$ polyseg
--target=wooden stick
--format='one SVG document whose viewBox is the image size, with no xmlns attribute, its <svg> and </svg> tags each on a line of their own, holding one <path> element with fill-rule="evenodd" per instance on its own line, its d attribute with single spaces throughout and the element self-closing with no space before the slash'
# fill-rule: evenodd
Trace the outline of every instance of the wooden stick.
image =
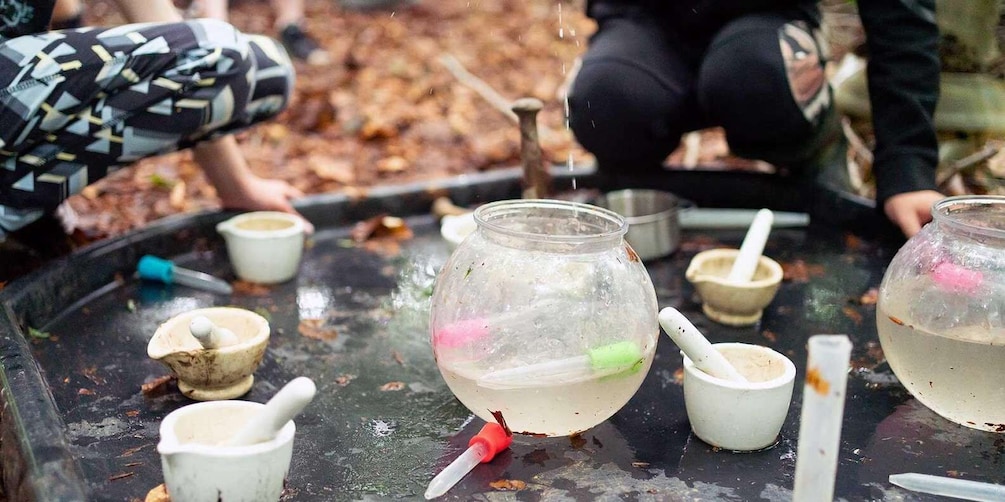
<svg viewBox="0 0 1005 502">
<path fill-rule="evenodd" d="M 464 85 L 472 89 L 485 99 L 488 103 L 508 117 L 513 123 L 519 123 L 519 119 L 516 113 L 512 111 L 511 106 L 512 102 L 501 95 L 485 82 L 468 71 L 457 58 L 450 54 L 442 54 L 439 59 L 439 62 Z"/>
<path fill-rule="evenodd" d="M 993 157 L 1000 151 L 999 147 L 991 143 L 984 145 L 981 149 L 967 156 L 952 162 L 949 168 L 939 175 L 939 177 L 936 181 L 937 186 L 941 186 L 954 176 L 961 173 L 967 169 L 972 167 Z"/>
<path fill-rule="evenodd" d="M 468 71 L 458 59 L 449 53 L 445 53 L 440 56 L 439 61 L 459 82 L 473 90 L 482 97 L 494 108 L 500 111 L 514 123 L 519 124 L 520 120 L 516 113 L 512 110 L 512 101 L 507 99 L 478 77 Z M 543 142 L 552 135 L 553 131 L 543 126 L 538 126 L 538 136 Z"/>
</svg>

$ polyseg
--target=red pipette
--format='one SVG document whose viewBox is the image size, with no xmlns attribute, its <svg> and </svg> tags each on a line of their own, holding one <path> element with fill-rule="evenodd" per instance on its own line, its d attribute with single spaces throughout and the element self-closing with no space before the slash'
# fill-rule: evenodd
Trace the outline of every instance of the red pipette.
<svg viewBox="0 0 1005 502">
<path fill-rule="evenodd" d="M 489 462 L 500 452 L 508 448 L 512 442 L 512 436 L 498 423 L 488 423 L 470 440 L 468 449 L 432 479 L 424 495 L 425 499 L 431 499 L 444 494 L 480 463 Z"/>
</svg>

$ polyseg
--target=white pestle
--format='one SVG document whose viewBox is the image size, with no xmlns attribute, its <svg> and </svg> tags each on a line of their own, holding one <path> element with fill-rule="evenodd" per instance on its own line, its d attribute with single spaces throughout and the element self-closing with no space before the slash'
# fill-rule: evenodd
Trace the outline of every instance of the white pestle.
<svg viewBox="0 0 1005 502">
<path fill-rule="evenodd" d="M 304 377 L 297 377 L 290 381 L 281 389 L 233 436 L 225 442 L 225 446 L 242 446 L 255 444 L 272 440 L 284 426 L 304 409 L 312 400 L 316 392 L 316 386 L 310 378 Z"/>
<path fill-rule="evenodd" d="M 773 223 L 773 212 L 768 209 L 760 209 L 755 216 L 749 228 L 741 245 L 739 252 L 727 277 L 727 282 L 740 283 L 746 283 L 751 281 L 756 270 L 757 264 L 761 256 Z"/>
<path fill-rule="evenodd" d="M 714 377 L 737 382 L 747 382 L 746 378 L 735 369 L 732 365 L 682 313 L 672 307 L 666 307 L 659 312 L 658 319 L 660 324 L 681 350 L 694 364 L 696 368 Z"/>
<path fill-rule="evenodd" d="M 239 343 L 239 338 L 231 330 L 216 325 L 208 318 L 204 316 L 196 316 L 191 321 L 189 327 L 190 332 L 200 343 L 204 348 L 213 349 L 224 347 Z"/>
</svg>

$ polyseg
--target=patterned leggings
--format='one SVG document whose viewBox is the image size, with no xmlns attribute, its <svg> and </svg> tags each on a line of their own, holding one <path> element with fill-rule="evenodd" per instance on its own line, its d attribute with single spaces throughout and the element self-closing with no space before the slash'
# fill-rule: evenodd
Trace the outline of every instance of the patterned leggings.
<svg viewBox="0 0 1005 502">
<path fill-rule="evenodd" d="M 276 115 L 287 105 L 295 74 L 283 47 L 266 37 L 242 34 L 228 24 L 212 20 L 195 20 L 181 23 L 127 25 L 111 28 L 87 28 L 49 32 L 0 41 L 0 234 L 24 226 L 111 171 L 142 158 L 192 146 L 199 141 L 235 131 Z"/>
</svg>

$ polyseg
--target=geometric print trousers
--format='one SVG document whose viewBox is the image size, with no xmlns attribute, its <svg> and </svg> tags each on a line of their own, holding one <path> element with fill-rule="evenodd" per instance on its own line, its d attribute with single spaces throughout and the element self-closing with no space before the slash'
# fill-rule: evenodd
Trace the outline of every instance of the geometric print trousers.
<svg viewBox="0 0 1005 502">
<path fill-rule="evenodd" d="M 283 47 L 265 36 L 242 34 L 229 24 L 214 20 L 202 19 L 176 23 L 132 24 L 109 28 L 84 28 L 49 32 L 0 40 L 0 235 L 26 225 L 106 174 L 142 158 L 185 148 L 206 139 L 233 132 L 278 114 L 286 107 L 294 82 L 294 70 Z"/>
</svg>

